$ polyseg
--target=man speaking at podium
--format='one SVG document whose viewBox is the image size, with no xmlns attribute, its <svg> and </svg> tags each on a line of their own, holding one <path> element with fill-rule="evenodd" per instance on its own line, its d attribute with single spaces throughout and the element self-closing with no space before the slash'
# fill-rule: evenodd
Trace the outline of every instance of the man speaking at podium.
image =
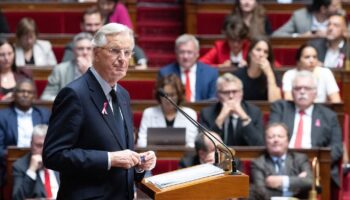
<svg viewBox="0 0 350 200">
<path fill-rule="evenodd" d="M 133 32 L 122 24 L 110 23 L 102 27 L 95 35 L 93 39 L 93 66 L 82 76 L 68 85 L 60 91 L 54 102 L 52 115 L 50 119 L 48 133 L 44 143 L 43 158 L 45 166 L 60 172 L 60 184 L 57 198 L 66 200 L 73 199 L 133 199 L 134 192 L 133 187 L 134 180 L 142 180 L 145 170 L 150 170 L 154 168 L 156 161 L 156 157 L 153 151 L 138 153 L 133 150 L 134 146 L 132 114 L 130 106 L 130 98 L 127 91 L 116 83 L 126 75 L 127 69 L 134 45 Z"/>
</svg>

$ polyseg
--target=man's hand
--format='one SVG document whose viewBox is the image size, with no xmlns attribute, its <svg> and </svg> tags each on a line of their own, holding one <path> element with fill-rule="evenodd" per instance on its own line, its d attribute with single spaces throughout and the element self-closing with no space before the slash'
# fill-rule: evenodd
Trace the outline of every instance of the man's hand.
<svg viewBox="0 0 350 200">
<path fill-rule="evenodd" d="M 155 151 L 149 151 L 138 154 L 140 155 L 140 162 L 138 166 L 137 166 L 139 170 L 146 170 L 150 171 L 151 170 L 155 167 L 156 163 L 156 156 L 154 152 Z"/>
<path fill-rule="evenodd" d="M 124 151 L 120 151 L 110 152 L 111 166 L 112 167 L 119 167 L 123 168 L 128 169 L 137 165 L 140 161 L 140 155 L 137 153 L 133 151 L 129 150 L 122 150 Z"/>
<path fill-rule="evenodd" d="M 305 171 L 301 172 L 299 175 L 298 173 L 298 177 L 303 178 L 307 177 L 307 173 L 308 172 Z"/>
<path fill-rule="evenodd" d="M 277 188 L 282 187 L 283 180 L 282 176 L 270 175 L 272 176 L 268 176 L 265 181 L 266 182 L 266 186 L 272 188 Z"/>
<path fill-rule="evenodd" d="M 92 64 L 92 62 L 90 58 L 79 56 L 81 57 L 78 57 L 76 58 L 76 62 L 78 69 L 81 74 L 84 74 L 87 70 Z"/>
<path fill-rule="evenodd" d="M 42 160 L 42 156 L 39 154 L 35 154 L 31 156 L 29 167 L 28 169 L 34 172 L 35 172 L 43 167 Z"/>
</svg>

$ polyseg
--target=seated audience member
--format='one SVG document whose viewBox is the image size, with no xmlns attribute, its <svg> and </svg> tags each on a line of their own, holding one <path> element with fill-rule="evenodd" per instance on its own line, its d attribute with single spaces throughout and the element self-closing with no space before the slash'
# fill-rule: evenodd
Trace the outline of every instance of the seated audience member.
<svg viewBox="0 0 350 200">
<path fill-rule="evenodd" d="M 211 99 L 215 98 L 216 92 L 216 86 L 215 86 L 218 75 L 218 70 L 213 68 L 208 65 L 198 61 L 197 60 L 199 56 L 199 49 L 200 49 L 198 40 L 192 35 L 188 34 L 183 34 L 176 39 L 175 44 L 175 50 L 176 54 L 177 62 L 167 65 L 163 67 L 159 70 L 158 78 L 160 78 L 168 75 L 174 73 L 180 78 L 182 82 L 185 86 L 185 96 L 187 102 L 191 102 Z"/>
<path fill-rule="evenodd" d="M 12 200 L 21 200 L 31 198 L 37 198 L 56 199 L 57 193 L 59 186 L 59 178 L 58 173 L 49 169 L 44 168 L 42 161 L 42 151 L 44 142 L 48 127 L 46 124 L 38 124 L 33 129 L 33 133 L 31 139 L 31 151 L 22 157 L 17 160 L 13 165 L 13 183 Z"/>
<path fill-rule="evenodd" d="M 252 162 L 251 172 L 253 183 L 256 188 L 260 188 L 271 197 L 275 196 L 296 197 L 303 199 L 307 198 L 310 189 L 311 189 L 313 177 L 310 164 L 308 158 L 305 154 L 288 151 L 289 140 L 288 133 L 288 129 L 284 123 L 272 123 L 267 126 L 265 133 L 266 152 L 262 155 Z"/>
<path fill-rule="evenodd" d="M 326 31 L 328 20 L 329 15 L 341 12 L 341 4 L 340 0 L 313 0 L 311 4 L 305 8 L 297 9 L 299 10 L 294 11 L 290 19 L 282 26 L 273 33 L 273 36 L 292 36 L 313 37 L 326 37 Z"/>
<path fill-rule="evenodd" d="M 49 41 L 41 40 L 37 39 L 39 33 L 38 29 L 34 20 L 30 18 L 24 17 L 18 22 L 16 29 L 16 42 L 15 46 L 16 56 L 16 65 L 19 66 L 31 65 L 40 66 L 52 66 L 57 64 L 56 58 L 52 49 L 51 43 Z"/>
<path fill-rule="evenodd" d="M 97 0 L 97 5 L 103 16 L 103 20 L 104 24 L 111 23 L 113 22 L 122 24 L 127 26 L 132 29 L 133 29 L 132 21 L 131 20 L 127 9 L 123 3 L 121 1 L 117 0 Z"/>
<path fill-rule="evenodd" d="M 7 33 L 11 32 L 9 30 L 8 24 L 6 18 L 1 10 L 0 11 L 0 34 L 3 33 Z"/>
<path fill-rule="evenodd" d="M 34 126 L 38 124 L 47 124 L 49 120 L 50 113 L 47 109 L 34 106 L 33 103 L 36 95 L 36 91 L 35 86 L 33 81 L 29 79 L 24 79 L 17 84 L 14 93 L 14 100 L 10 107 L 5 109 L 0 109 L 0 165 L 5 169 L 5 163 L 4 157 L 7 151 L 7 146 L 14 145 L 20 147 L 29 147 Z M 3 180 L 1 176 L 0 182 Z"/>
<path fill-rule="evenodd" d="M 200 132 L 195 138 L 195 144 L 194 146 L 196 151 L 195 155 L 191 155 L 189 154 L 182 157 L 179 163 L 179 167 L 182 168 L 190 167 L 196 165 L 203 164 L 207 163 L 214 164 L 215 160 L 215 147 L 212 141 L 202 132 Z M 221 138 L 218 134 L 214 132 L 210 132 L 214 137 L 222 142 Z M 218 143 L 215 139 L 211 137 L 216 145 Z"/>
<path fill-rule="evenodd" d="M 90 35 L 94 35 L 102 26 L 103 25 L 102 20 L 102 16 L 101 12 L 96 8 L 98 7 L 90 7 L 84 11 L 83 15 L 81 19 L 80 28 L 82 32 L 86 32 L 92 34 Z M 63 62 L 72 60 L 75 58 L 74 53 L 74 43 L 75 42 L 71 41 L 65 47 L 64 55 L 62 61 Z"/>
<path fill-rule="evenodd" d="M 338 186 L 340 185 L 339 181 L 338 162 L 342 157 L 343 153 L 342 136 L 341 130 L 336 113 L 335 112 L 320 104 L 313 104 L 317 95 L 317 81 L 310 72 L 301 72 L 296 74 L 292 82 L 292 89 L 293 101 L 283 101 L 283 100 L 275 102 L 271 105 L 270 118 L 270 122 L 284 122 L 287 126 L 290 140 L 289 145 L 290 148 L 303 148 L 326 147 L 331 147 L 331 153 L 332 165 L 331 174 L 333 182 Z"/>
<path fill-rule="evenodd" d="M 102 27 L 103 23 L 103 17 L 101 11 L 96 7 L 91 7 L 87 9 L 86 9 L 82 17 L 81 23 L 80 26 L 82 32 L 86 32 L 91 34 L 94 35 L 98 29 L 99 30 Z M 136 44 L 133 50 L 133 55 L 131 59 L 132 62 L 129 62 L 129 65 L 135 66 L 136 69 L 146 69 L 147 67 L 147 58 L 144 52 L 141 47 Z M 69 61 L 73 60 L 75 58 L 74 54 L 74 50 L 73 41 L 72 41 L 66 45 L 62 62 Z"/>
<path fill-rule="evenodd" d="M 317 50 L 313 46 L 305 44 L 300 47 L 297 51 L 296 56 L 297 63 L 297 67 L 289 70 L 284 73 L 282 80 L 283 90 L 285 100 L 293 100 L 292 91 L 292 82 L 294 78 L 298 72 L 303 70 L 311 72 L 316 79 L 317 83 L 317 95 L 314 102 L 326 102 L 337 103 L 341 102 L 340 94 L 339 93 L 339 89 L 334 76 L 331 70 L 327 68 L 319 66 L 319 62 L 317 58 Z"/>
<path fill-rule="evenodd" d="M 241 67 L 246 66 L 246 58 L 249 46 L 249 41 L 247 37 L 249 33 L 249 28 L 247 27 L 242 19 L 234 15 L 228 15 L 225 19 L 222 30 L 226 38 L 225 40 L 221 40 L 215 41 L 214 47 L 209 50 L 205 55 L 200 58 L 200 61 L 209 65 L 219 67 L 232 67 L 230 66 Z"/>
<path fill-rule="evenodd" d="M 281 94 L 280 89 L 277 82 L 275 74 L 273 70 L 274 58 L 272 50 L 271 45 L 267 38 L 263 37 L 256 37 L 251 43 L 248 51 L 247 62 L 247 67 L 240 68 L 232 73 L 240 78 L 243 84 L 243 100 L 267 100 L 270 102 L 281 99 Z"/>
<path fill-rule="evenodd" d="M 51 74 L 48 78 L 48 82 L 44 91 L 41 97 L 42 100 L 46 100 L 53 101 L 60 90 L 69 83 L 84 74 L 87 70 L 92 64 L 93 51 L 92 42 L 91 43 L 93 36 L 89 33 L 83 32 L 76 35 L 73 40 L 74 52 L 74 59 L 61 63 L 54 68 Z"/>
<path fill-rule="evenodd" d="M 217 95 L 219 102 L 211 106 L 202 109 L 200 113 L 200 122 L 209 129 L 219 133 L 225 144 L 232 146 L 255 146 L 264 145 L 263 140 L 263 131 L 262 113 L 258 107 L 248 102 L 243 100 L 243 86 L 240 79 L 230 73 L 226 73 L 218 78 L 216 86 L 217 88 Z"/>
<path fill-rule="evenodd" d="M 270 35 L 272 32 L 271 24 L 270 24 L 269 20 L 266 15 L 266 11 L 262 5 L 258 3 L 258 0 L 236 0 L 236 1 L 232 15 L 236 15 L 242 19 L 249 28 L 249 34 L 250 38 L 256 37 L 262 35 Z"/>
<path fill-rule="evenodd" d="M 167 100 L 163 97 L 157 92 L 161 89 L 175 102 L 179 105 L 182 103 L 184 95 L 184 90 L 180 80 L 175 74 L 171 74 L 171 75 L 163 77 L 158 80 L 156 84 L 155 91 L 155 97 L 160 105 L 148 108 L 144 110 L 143 115 L 141 121 L 140 130 L 138 135 L 138 139 L 137 146 L 142 147 L 147 146 L 147 129 L 151 127 L 186 127 L 186 146 L 190 147 L 194 147 L 194 139 L 198 132 L 197 128 L 182 114 Z M 195 120 L 197 120 L 197 114 L 193 109 L 186 107 L 181 108 L 191 117 Z"/>
<path fill-rule="evenodd" d="M 18 70 L 15 61 L 15 52 L 14 48 L 8 41 L 1 39 L 0 40 L 0 99 L 3 100 L 7 100 L 12 98 L 13 96 L 13 91 L 16 86 L 16 83 L 26 78 L 31 78 L 29 74 L 26 73 L 22 70 Z"/>
<path fill-rule="evenodd" d="M 333 14 L 335 15 L 330 16 L 328 20 L 327 30 L 326 32 L 327 34 L 325 38 L 320 38 L 314 39 L 308 42 L 308 43 L 316 48 L 319 61 L 323 62 L 323 67 L 334 68 L 342 68 L 344 65 L 344 61 L 346 57 L 347 51 L 347 43 L 346 39 L 348 35 L 347 23 L 347 19 L 343 16 L 338 14 Z"/>
</svg>

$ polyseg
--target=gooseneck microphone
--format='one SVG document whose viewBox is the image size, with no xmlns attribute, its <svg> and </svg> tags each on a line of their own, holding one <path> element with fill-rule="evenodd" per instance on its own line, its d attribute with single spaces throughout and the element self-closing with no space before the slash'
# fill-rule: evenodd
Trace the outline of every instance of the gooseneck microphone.
<svg viewBox="0 0 350 200">
<path fill-rule="evenodd" d="M 230 154 L 230 155 L 232 162 L 232 174 L 236 174 L 237 172 L 235 160 L 232 152 L 228 147 L 228 146 L 211 134 L 209 130 L 201 124 L 195 120 L 185 112 L 165 93 L 163 89 L 161 89 L 161 88 L 157 90 L 157 92 L 159 95 L 159 96 L 163 97 L 168 101 L 182 114 L 195 126 L 207 136 L 214 145 L 215 149 L 215 164 L 218 164 L 218 159 L 217 148 L 218 148 L 216 144 L 213 139 L 214 139 L 224 147 Z"/>
</svg>

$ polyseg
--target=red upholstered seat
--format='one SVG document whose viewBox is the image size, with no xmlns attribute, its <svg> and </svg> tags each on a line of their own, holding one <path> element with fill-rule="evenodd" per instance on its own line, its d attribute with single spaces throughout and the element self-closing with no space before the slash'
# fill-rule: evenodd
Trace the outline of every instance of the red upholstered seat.
<svg viewBox="0 0 350 200">
<path fill-rule="evenodd" d="M 123 80 L 119 81 L 120 86 L 121 85 L 128 91 L 132 100 L 150 100 L 154 99 L 153 91 L 154 89 L 155 84 L 155 80 Z"/>
<path fill-rule="evenodd" d="M 179 161 L 180 160 L 172 160 L 160 159 L 162 160 L 157 160 L 156 166 L 155 167 L 152 171 L 152 175 L 155 175 L 171 171 L 178 169 Z"/>
<path fill-rule="evenodd" d="M 296 60 L 295 62 L 295 57 L 297 49 L 298 48 L 273 48 L 273 52 L 274 54 L 275 60 L 278 60 L 281 65 L 284 66 L 295 66 Z"/>
<path fill-rule="evenodd" d="M 10 32 L 14 33 L 16 29 L 16 26 L 20 19 L 24 17 L 29 17 L 33 18 L 36 22 L 40 33 L 76 33 L 80 32 L 80 23 L 82 12 L 67 12 L 61 11 L 57 12 L 41 11 L 40 12 L 34 11 L 21 12 L 15 11 L 5 11 L 4 14 L 9 24 Z"/>
<path fill-rule="evenodd" d="M 46 86 L 48 81 L 46 80 L 35 80 L 35 84 L 37 89 L 37 96 L 39 99 L 42 94 Z"/>
<path fill-rule="evenodd" d="M 139 128 L 140 126 L 141 121 L 142 117 L 142 112 L 141 112 L 135 111 L 137 112 L 133 112 L 133 115 L 134 127 Z"/>
</svg>

